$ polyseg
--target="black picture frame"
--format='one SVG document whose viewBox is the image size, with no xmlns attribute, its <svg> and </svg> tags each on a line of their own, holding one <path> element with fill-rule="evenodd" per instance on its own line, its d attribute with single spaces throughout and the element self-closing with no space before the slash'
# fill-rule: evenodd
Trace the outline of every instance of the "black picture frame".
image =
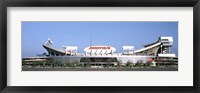
<svg viewBox="0 0 200 93">
<path fill-rule="evenodd" d="M 52 93 L 57 92 L 55 93 L 62 92 L 71 92 L 75 93 L 90 92 L 116 92 L 118 93 L 131 92 L 150 93 L 148 92 L 156 93 L 169 93 L 167 92 L 176 93 L 200 93 L 199 88 L 200 78 L 198 78 L 200 74 L 199 73 L 199 69 L 200 65 L 198 62 L 200 57 L 199 56 L 199 39 L 200 33 L 199 35 L 200 27 L 200 0 L 4 0 L 0 1 L 0 35 L 0 54 L 1 52 L 0 61 L 0 91 L 3 93 L 21 93 L 34 92 L 32 93 L 39 92 Z M 39 87 L 39 86 L 35 87 L 27 86 L 7 86 L 7 7 L 69 7 L 67 6 L 74 7 L 89 7 L 87 6 L 94 7 L 193 7 L 193 23 L 194 21 L 193 27 L 194 31 L 193 32 L 193 45 L 193 56 L 194 61 L 193 70 L 193 86 L 141 86 L 143 87 L 137 86 L 100 86 L 89 86 L 85 87 L 83 86 L 71 87 L 73 86 L 63 87 L 54 86 L 50 87 L 46 86 Z"/>
</svg>

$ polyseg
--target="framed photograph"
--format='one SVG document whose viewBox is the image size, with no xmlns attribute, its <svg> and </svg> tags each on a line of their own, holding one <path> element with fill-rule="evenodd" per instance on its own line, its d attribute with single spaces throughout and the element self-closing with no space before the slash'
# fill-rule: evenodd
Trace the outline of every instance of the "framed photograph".
<svg viewBox="0 0 200 93">
<path fill-rule="evenodd" d="M 199 40 L 198 36 L 199 26 L 199 16 L 200 4 L 199 0 L 189 1 L 191 0 L 173 0 L 169 1 L 145 0 L 118 0 L 114 1 L 110 0 L 97 1 L 87 0 L 83 1 L 75 0 L 53 0 L 45 1 L 17 0 L 9 1 L 2 1 L 0 5 L 1 7 L 1 29 L 1 60 L 0 65 L 2 69 L 0 71 L 1 75 L 1 92 L 56 92 L 90 92 L 94 91 L 105 92 L 127 92 L 159 92 L 163 93 L 169 91 L 173 93 L 178 92 L 199 93 L 199 57 L 198 50 Z"/>
<path fill-rule="evenodd" d="M 178 21 L 156 21 L 152 22 L 146 21 L 104 21 L 100 20 L 98 21 L 23 21 L 21 25 L 22 33 L 22 71 L 178 71 Z M 56 39 L 57 43 L 61 43 L 66 41 L 68 45 L 64 45 L 60 48 L 55 48 L 56 44 L 49 36 Z M 143 41 L 145 43 L 153 41 L 155 42 L 142 46 Z M 49 39 L 42 44 L 41 44 L 45 37 Z M 35 46 L 29 44 L 35 42 Z M 34 38 L 39 35 L 43 35 L 40 37 Z M 152 35 L 147 35 L 148 32 Z M 138 33 L 141 36 L 137 36 Z M 32 49 L 38 49 L 36 51 Z M 44 53 L 44 49 L 46 50 Z"/>
</svg>

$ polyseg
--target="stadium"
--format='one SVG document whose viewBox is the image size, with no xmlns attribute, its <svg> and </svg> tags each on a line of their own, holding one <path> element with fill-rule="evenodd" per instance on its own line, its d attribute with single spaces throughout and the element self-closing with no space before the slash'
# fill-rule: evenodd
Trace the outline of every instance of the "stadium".
<svg viewBox="0 0 200 93">
<path fill-rule="evenodd" d="M 129 64 L 146 63 L 152 63 L 153 66 L 155 66 L 159 63 L 160 64 L 178 64 L 178 59 L 175 54 L 170 52 L 170 48 L 172 47 L 173 43 L 173 37 L 167 36 L 162 36 L 158 38 L 158 40 L 153 43 L 146 45 L 141 49 L 135 50 L 134 46 L 122 46 L 123 52 L 121 53 L 115 53 L 116 49 L 114 47 L 110 46 L 103 45 L 89 46 L 84 49 L 85 53 L 77 53 L 78 47 L 76 46 L 63 46 L 62 49 L 58 49 L 53 47 L 53 43 L 50 39 L 42 45 L 47 51 L 48 53 L 46 56 L 32 57 L 23 58 L 23 61 L 28 62 L 30 63 L 28 64 L 33 64 L 33 62 L 45 62 L 48 60 L 62 64 L 76 63 L 85 66 L 97 66 L 101 67 L 110 66 L 115 66 L 120 64 L 123 65 Z"/>
</svg>

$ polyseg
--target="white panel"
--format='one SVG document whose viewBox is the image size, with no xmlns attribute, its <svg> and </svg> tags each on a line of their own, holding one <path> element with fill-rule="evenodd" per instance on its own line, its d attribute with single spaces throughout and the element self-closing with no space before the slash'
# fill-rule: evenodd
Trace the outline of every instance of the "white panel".
<svg viewBox="0 0 200 93">
<path fill-rule="evenodd" d="M 193 86 L 193 7 L 7 7 L 7 21 L 8 25 L 7 30 L 7 43 L 8 41 L 7 60 L 7 85 L 10 86 L 106 86 L 168 86 Z M 162 21 L 169 22 L 174 21 L 178 22 L 178 29 L 179 59 L 179 71 L 173 71 L 175 72 L 167 71 L 157 71 L 153 72 L 143 71 L 118 71 L 114 72 L 104 71 L 79 71 L 47 71 L 26 71 L 28 72 L 21 71 L 21 21 L 129 21 L 129 22 L 133 21 L 156 22 L 154 21 L 164 22 Z M 122 80 L 124 82 L 118 82 Z"/>
</svg>

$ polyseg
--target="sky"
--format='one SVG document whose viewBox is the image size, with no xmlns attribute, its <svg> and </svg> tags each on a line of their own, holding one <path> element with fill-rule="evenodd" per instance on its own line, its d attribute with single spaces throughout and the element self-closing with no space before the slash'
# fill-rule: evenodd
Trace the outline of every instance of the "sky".
<svg viewBox="0 0 200 93">
<path fill-rule="evenodd" d="M 85 53 L 84 48 L 89 46 L 92 45 L 104 45 L 111 46 L 117 49 L 115 53 L 121 53 L 122 51 L 122 46 L 134 46 L 135 50 L 140 49 L 144 47 L 144 45 L 157 41 L 160 36 L 172 36 L 174 41 L 173 45 L 171 48 L 171 53 L 175 53 L 178 57 L 178 22 L 74 22 L 76 21 L 70 22 L 33 22 L 26 21 L 22 22 L 22 57 L 32 57 L 42 53 L 47 52 L 42 46 L 48 39 L 49 37 L 53 42 L 53 47 L 60 49 L 61 49 L 63 45 L 68 46 L 77 46 L 78 48 L 78 53 Z"/>
</svg>

